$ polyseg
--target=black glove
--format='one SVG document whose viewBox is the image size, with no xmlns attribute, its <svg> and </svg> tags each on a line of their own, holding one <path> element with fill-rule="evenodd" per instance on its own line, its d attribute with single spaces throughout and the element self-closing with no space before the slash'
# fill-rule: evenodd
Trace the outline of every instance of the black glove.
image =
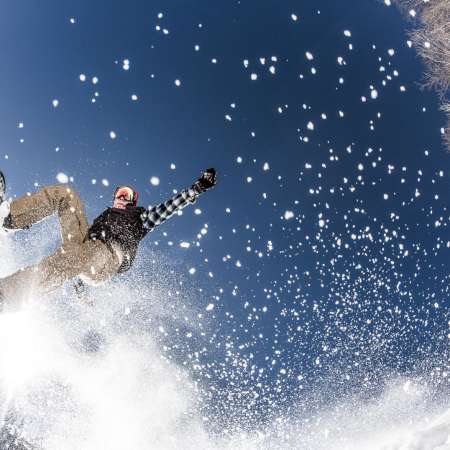
<svg viewBox="0 0 450 450">
<path fill-rule="evenodd" d="M 216 172 L 214 168 L 210 168 L 203 172 L 203 173 L 199 179 L 192 185 L 192 189 L 198 194 L 205 192 L 215 186 L 217 182 Z"/>
</svg>

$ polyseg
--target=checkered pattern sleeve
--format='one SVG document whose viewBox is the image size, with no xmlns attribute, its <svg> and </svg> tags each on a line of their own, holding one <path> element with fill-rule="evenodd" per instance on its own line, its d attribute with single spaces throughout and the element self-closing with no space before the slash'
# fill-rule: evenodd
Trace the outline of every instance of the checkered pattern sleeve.
<svg viewBox="0 0 450 450">
<path fill-rule="evenodd" d="M 187 189 L 180 192 L 167 201 L 158 205 L 149 208 L 142 214 L 143 226 L 149 232 L 173 215 L 174 213 L 179 211 L 186 206 L 195 202 L 198 196 L 198 194 L 192 189 Z"/>
</svg>

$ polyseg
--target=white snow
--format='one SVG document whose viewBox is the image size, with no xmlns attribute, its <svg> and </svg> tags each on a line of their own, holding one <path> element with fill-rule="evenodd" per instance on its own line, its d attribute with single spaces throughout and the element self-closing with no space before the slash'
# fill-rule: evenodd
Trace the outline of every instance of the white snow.
<svg viewBox="0 0 450 450">
<path fill-rule="evenodd" d="M 284 214 L 284 218 L 285 220 L 289 220 L 295 217 L 295 215 L 292 211 L 288 210 L 286 210 Z"/>
<path fill-rule="evenodd" d="M 69 177 L 65 173 L 61 172 L 56 175 L 57 182 L 58 181 L 60 183 L 65 184 L 69 182 Z"/>
<path fill-rule="evenodd" d="M 150 178 L 150 182 L 153 186 L 157 186 L 160 184 L 160 180 L 159 177 L 155 176 L 153 176 Z"/>
</svg>

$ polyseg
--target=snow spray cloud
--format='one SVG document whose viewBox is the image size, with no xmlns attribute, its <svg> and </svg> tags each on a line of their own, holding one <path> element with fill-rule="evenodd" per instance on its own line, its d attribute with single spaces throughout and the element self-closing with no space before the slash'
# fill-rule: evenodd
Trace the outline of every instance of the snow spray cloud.
<svg viewBox="0 0 450 450">
<path fill-rule="evenodd" d="M 196 313 L 186 302 L 173 309 L 167 308 L 167 270 L 161 269 L 150 286 L 145 284 L 144 291 L 137 296 L 136 283 L 130 284 L 126 280 L 94 290 L 92 294 L 93 305 L 79 303 L 69 288 L 49 298 L 34 298 L 18 312 L 0 314 L 0 419 L 3 427 L 25 441 L 42 450 L 155 449 L 282 449 L 295 448 L 311 450 L 333 449 L 340 450 L 449 450 L 450 415 L 442 404 L 438 407 L 433 405 L 433 396 L 425 382 L 416 383 L 412 380 L 392 380 L 377 399 L 347 398 L 327 405 L 311 414 L 297 413 L 295 406 L 272 420 L 245 432 L 217 434 L 211 433 L 198 407 L 199 399 L 207 397 L 203 391 L 206 387 L 196 382 L 185 368 L 164 356 L 164 348 L 157 336 L 165 334 L 163 323 L 179 326 Z M 16 262 L 34 259 L 33 250 L 12 251 L 9 237 L 1 236 L 0 242 L 3 259 L 1 270 L 2 275 L 12 271 Z M 10 440 L 7 448 L 15 449 Z"/>
</svg>

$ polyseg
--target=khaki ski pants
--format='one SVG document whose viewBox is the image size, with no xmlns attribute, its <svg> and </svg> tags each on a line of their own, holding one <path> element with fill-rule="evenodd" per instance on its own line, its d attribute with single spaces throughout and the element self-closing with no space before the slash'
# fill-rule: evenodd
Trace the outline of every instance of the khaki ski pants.
<svg viewBox="0 0 450 450">
<path fill-rule="evenodd" d="M 13 228 L 18 229 L 28 228 L 37 222 L 57 212 L 61 228 L 62 245 L 55 253 L 45 258 L 35 265 L 22 269 L 15 273 L 0 280 L 0 293 L 7 299 L 15 300 L 16 297 L 21 297 L 32 290 L 37 289 L 41 292 L 48 292 L 60 287 L 67 281 L 78 276 L 89 279 L 96 283 L 102 282 L 118 272 L 121 262 L 114 250 L 104 243 L 98 240 L 94 241 L 87 239 L 88 225 L 84 210 L 84 206 L 79 196 L 69 185 L 58 185 L 44 188 L 36 193 L 31 195 L 25 196 L 12 202 L 10 208 Z"/>
</svg>

